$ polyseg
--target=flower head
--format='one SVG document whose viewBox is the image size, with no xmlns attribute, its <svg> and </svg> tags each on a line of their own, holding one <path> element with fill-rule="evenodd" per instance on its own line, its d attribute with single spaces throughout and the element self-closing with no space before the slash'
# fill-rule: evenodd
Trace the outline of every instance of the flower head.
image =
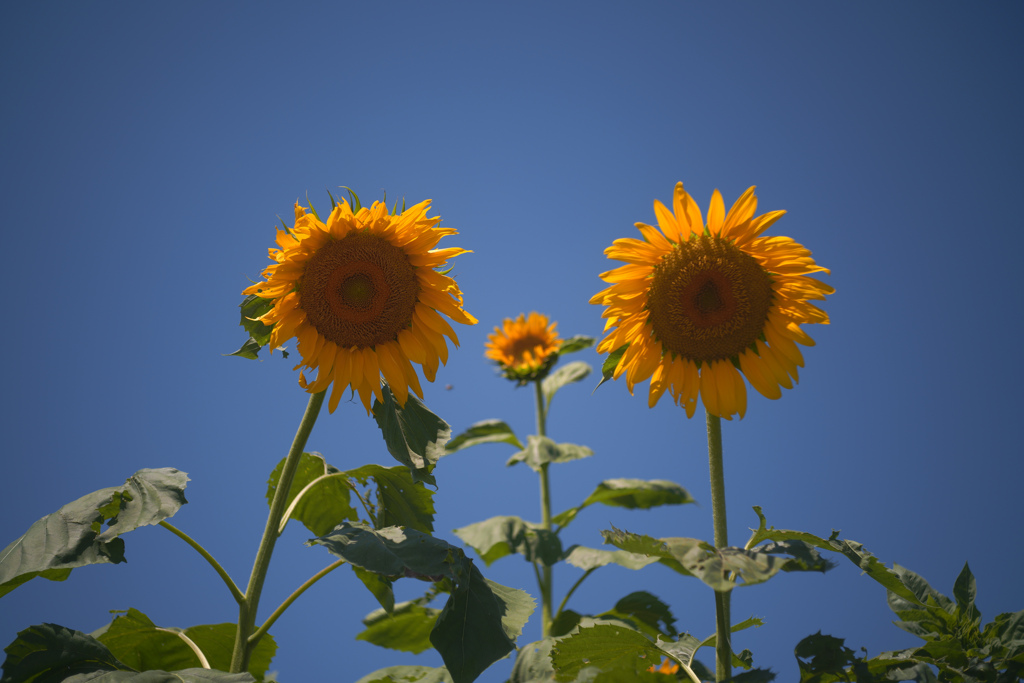
<svg viewBox="0 0 1024 683">
<path fill-rule="evenodd" d="M 593 296 L 590 303 L 604 305 L 607 335 L 597 347 L 598 353 L 613 353 L 624 348 L 613 375 L 616 379 L 624 373 L 630 393 L 637 383 L 650 379 L 649 404 L 652 408 L 666 390 L 693 417 L 698 396 L 709 413 L 728 419 L 747 410 L 744 378 L 770 400 L 781 397 L 781 387 L 792 388 L 804 361 L 797 344 L 808 346 L 815 344 L 799 325 L 830 322 L 826 314 L 808 301 L 825 299 L 834 289 L 807 274 L 830 271 L 815 264 L 809 250 L 787 237 L 761 237 L 762 233 L 786 212 L 774 211 L 754 217 L 757 201 L 751 186 L 726 213 L 721 194 L 715 189 L 705 222 L 697 205 L 679 182 L 675 189 L 672 212 L 658 200 L 653 204 L 659 229 L 637 222 L 643 239 L 618 239 L 604 252 L 609 258 L 624 261 L 624 265 L 600 275 L 611 286 Z"/>
<path fill-rule="evenodd" d="M 653 665 L 647 669 L 650 672 L 666 674 L 677 674 L 680 670 L 680 665 L 667 657 L 664 658 L 660 666 Z"/>
<path fill-rule="evenodd" d="M 459 248 L 434 249 L 441 238 L 458 232 L 451 228 L 437 227 L 441 217 L 428 217 L 429 199 L 394 215 L 380 202 L 354 210 L 344 199 L 336 205 L 325 222 L 296 203 L 294 228 L 277 233 L 278 248 L 268 250 L 273 263 L 262 272 L 266 280 L 243 291 L 273 301 L 273 308 L 259 319 L 272 327 L 269 345 L 272 350 L 294 336 L 303 366 L 318 373 L 311 383 L 300 373 L 300 385 L 313 394 L 333 386 L 328 409 L 333 412 L 346 388 L 352 386 L 369 414 L 372 395 L 382 401 L 381 374 L 404 407 L 410 387 L 422 399 L 422 391 L 411 361 L 421 365 L 425 378 L 434 381 L 439 362 L 447 362 L 448 352 L 445 335 L 458 347 L 457 334 L 440 313 L 462 324 L 475 324 L 477 320 L 462 309 L 463 297 L 455 281 L 437 271 L 449 259 L 469 251 Z"/>
<path fill-rule="evenodd" d="M 504 319 L 502 326 L 494 328 L 494 332 L 488 336 L 485 356 L 497 363 L 506 378 L 523 383 L 540 379 L 546 376 L 558 358 L 558 350 L 562 341 L 558 336 L 555 322 L 550 322 L 547 316 L 532 311 L 527 318 L 521 313 L 515 320 L 508 318 Z"/>
</svg>

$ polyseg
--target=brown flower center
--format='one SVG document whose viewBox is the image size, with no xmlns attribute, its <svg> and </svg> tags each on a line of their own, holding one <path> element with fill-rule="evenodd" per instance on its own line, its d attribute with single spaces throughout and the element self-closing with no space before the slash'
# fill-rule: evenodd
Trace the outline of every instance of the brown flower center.
<svg viewBox="0 0 1024 683">
<path fill-rule="evenodd" d="M 545 340 L 533 335 L 525 335 L 525 336 L 515 339 L 510 350 L 510 354 L 513 359 L 513 364 L 518 365 L 524 362 L 527 351 L 532 354 L 536 361 L 539 355 L 544 349 L 547 342 Z"/>
<path fill-rule="evenodd" d="M 419 293 L 419 288 L 414 269 L 403 250 L 377 235 L 362 233 L 351 233 L 340 240 L 332 240 L 318 250 L 307 262 L 300 289 L 300 304 L 310 322 L 323 337 L 343 347 L 370 347 L 395 339 L 400 331 L 410 324 Z"/>
<path fill-rule="evenodd" d="M 705 235 L 680 243 L 669 253 L 665 255 L 655 268 L 648 298 L 649 319 L 655 336 L 662 344 L 664 349 L 695 361 L 705 362 L 735 357 L 755 343 L 762 332 L 772 301 L 772 279 L 757 260 L 725 239 Z"/>
</svg>

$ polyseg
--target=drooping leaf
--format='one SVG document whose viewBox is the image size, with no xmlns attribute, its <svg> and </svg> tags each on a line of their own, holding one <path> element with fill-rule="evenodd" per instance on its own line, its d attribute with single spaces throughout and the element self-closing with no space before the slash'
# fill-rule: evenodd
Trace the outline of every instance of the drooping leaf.
<svg viewBox="0 0 1024 683">
<path fill-rule="evenodd" d="M 539 473 L 543 467 L 551 463 L 562 463 L 590 456 L 594 454 L 588 447 L 567 443 L 557 444 L 549 438 L 535 435 L 528 435 L 528 444 L 525 449 L 516 453 L 507 461 L 506 465 L 511 466 L 523 462 Z"/>
<path fill-rule="evenodd" d="M 302 496 L 288 518 L 297 520 L 314 534 L 322 536 L 344 520 L 352 521 L 358 519 L 358 513 L 350 503 L 351 488 L 344 474 L 324 460 L 323 456 L 318 453 L 302 453 L 287 500 L 288 508 L 301 492 Z M 269 505 L 274 498 L 286 458 L 282 459 L 270 475 L 266 497 Z"/>
<path fill-rule="evenodd" d="M 393 611 L 389 613 L 383 609 L 376 610 L 365 617 L 362 622 L 367 628 L 355 637 L 359 640 L 363 640 L 382 647 L 417 654 L 431 648 L 429 635 L 441 610 L 426 607 L 413 600 L 395 605 Z"/>
<path fill-rule="evenodd" d="M 427 533 L 433 532 L 433 519 L 435 512 L 433 501 L 433 492 L 426 488 L 421 482 L 415 481 L 413 473 L 407 468 L 400 466 L 387 468 L 374 464 L 370 464 L 344 473 L 365 485 L 371 478 L 377 486 L 376 526 L 383 528 L 389 526 L 402 526 Z"/>
<path fill-rule="evenodd" d="M 563 341 L 558 350 L 559 356 L 580 351 L 590 347 L 595 343 L 595 338 L 582 335 L 576 335 Z"/>
<path fill-rule="evenodd" d="M 469 447 L 484 443 L 507 443 L 515 446 L 520 449 L 524 448 L 510 427 L 503 421 L 493 419 L 478 422 L 472 425 L 466 430 L 451 440 L 446 445 L 446 452 L 450 454 Z"/>
<path fill-rule="evenodd" d="M 1 683 L 14 683 L 20 681 L 58 682 L 71 675 L 96 671 L 131 671 L 130 667 L 116 658 L 102 643 L 87 634 L 54 624 L 45 623 L 30 627 L 19 632 L 15 641 L 5 648 L 7 656 L 3 664 Z"/>
<path fill-rule="evenodd" d="M 239 356 L 247 359 L 258 360 L 258 353 L 262 346 L 254 339 L 251 336 L 239 349 L 234 352 L 223 355 L 230 356 Z"/>
<path fill-rule="evenodd" d="M 796 540 L 772 541 L 756 547 L 755 550 L 760 553 L 786 555 L 790 556 L 781 567 L 782 571 L 790 572 L 797 571 L 818 571 L 823 573 L 835 568 L 836 564 L 824 557 L 812 546 L 802 541 Z"/>
<path fill-rule="evenodd" d="M 8 545 L 0 555 L 0 597 L 37 575 L 52 580 L 64 580 L 73 568 L 98 563 L 119 563 L 124 561 L 124 542 L 118 536 L 142 526 L 156 524 L 174 514 L 186 501 L 183 493 L 188 478 L 186 474 L 172 468 L 138 470 L 122 486 L 103 489 L 84 496 L 35 522 L 25 534 Z"/>
<path fill-rule="evenodd" d="M 591 373 L 592 369 L 590 365 L 581 361 L 575 361 L 562 366 L 542 380 L 541 386 L 545 404 L 549 408 L 556 391 L 569 384 L 581 381 Z"/>
<path fill-rule="evenodd" d="M 601 482 L 592 494 L 580 505 L 565 511 L 554 517 L 552 521 L 561 527 L 565 527 L 574 520 L 577 514 L 584 508 L 595 503 L 632 509 L 647 509 L 658 506 L 694 503 L 695 501 L 683 487 L 673 482 L 664 480 L 612 479 Z"/>
<path fill-rule="evenodd" d="M 455 683 L 470 683 L 488 666 L 514 649 L 514 641 L 533 608 L 534 602 L 526 593 L 487 581 L 461 549 L 421 532 L 395 527 L 374 530 L 363 524 L 352 524 L 345 522 L 328 534 L 308 542 L 326 546 L 329 551 L 353 564 L 388 578 L 411 577 L 434 582 L 447 579 L 454 587 L 430 635 L 431 642 L 441 655 Z"/>
<path fill-rule="evenodd" d="M 452 683 L 452 678 L 445 667 L 436 668 L 417 665 L 400 665 L 387 667 L 373 672 L 359 679 L 356 683 Z"/>
<path fill-rule="evenodd" d="M 383 609 L 387 612 L 393 611 L 395 605 L 393 588 L 391 580 L 381 575 L 355 565 L 349 564 L 355 574 L 377 600 Z"/>
<path fill-rule="evenodd" d="M 516 516 L 498 516 L 454 530 L 455 534 L 478 553 L 487 565 L 504 556 L 515 553 L 522 554 L 529 563 L 538 560 L 549 566 L 553 565 L 561 558 L 562 552 L 561 542 L 556 534 L 540 525 L 527 522 Z"/>
<path fill-rule="evenodd" d="M 567 563 L 586 571 L 610 564 L 616 564 L 632 570 L 637 570 L 649 565 L 658 561 L 657 557 L 638 554 L 621 550 L 611 551 L 574 545 L 564 553 L 563 558 Z"/>
<path fill-rule="evenodd" d="M 604 672 L 613 672 L 620 677 L 634 676 L 659 663 L 665 653 L 640 632 L 616 625 L 597 625 L 590 627 L 581 627 L 579 631 L 556 642 L 551 651 L 551 658 L 557 681 L 573 681 L 587 668 L 593 667 Z"/>
<path fill-rule="evenodd" d="M 373 415 L 383 435 L 388 451 L 396 460 L 410 469 L 414 480 L 437 486 L 431 473 L 437 461 L 445 452 L 445 445 L 451 436 L 451 429 L 447 423 L 431 411 L 415 395 L 410 395 L 404 407 L 399 406 L 387 383 L 382 383 L 383 404 L 375 399 L 373 407 Z"/>
<path fill-rule="evenodd" d="M 612 352 L 608 354 L 602 365 L 602 380 L 595 386 L 594 391 L 607 381 L 612 379 L 616 369 L 624 354 L 628 348 L 629 344 L 627 343 Z"/>
</svg>

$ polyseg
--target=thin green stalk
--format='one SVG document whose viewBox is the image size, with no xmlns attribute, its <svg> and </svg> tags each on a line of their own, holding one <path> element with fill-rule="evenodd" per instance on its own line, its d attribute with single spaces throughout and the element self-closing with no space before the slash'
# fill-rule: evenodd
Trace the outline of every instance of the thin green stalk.
<svg viewBox="0 0 1024 683">
<path fill-rule="evenodd" d="M 249 637 L 249 641 L 254 648 L 257 645 L 260 639 L 270 628 L 291 604 L 309 588 L 325 576 L 335 569 L 346 563 L 345 559 L 339 559 L 318 572 L 311 577 L 301 585 L 286 598 L 281 604 L 253 634 Z"/>
<path fill-rule="evenodd" d="M 542 562 L 541 582 L 542 610 L 542 637 L 547 638 L 550 634 L 550 629 L 552 621 L 552 603 L 553 583 L 552 568 Z M 551 510 L 550 484 L 548 471 L 549 463 L 543 463 L 539 471 L 542 527 L 550 532 L 553 528 Z M 546 437 L 546 408 L 541 380 L 535 380 L 535 387 L 538 436 Z"/>
<path fill-rule="evenodd" d="M 225 583 L 237 603 L 242 604 L 245 597 L 229 575 L 210 553 L 200 544 L 185 533 L 164 520 L 161 520 L 158 524 L 176 535 L 183 540 L 200 554 L 213 568 Z"/>
<path fill-rule="evenodd" d="M 325 392 L 319 392 L 311 396 L 287 457 L 272 501 L 264 533 L 260 543 L 244 599 L 239 608 L 239 618 L 232 658 L 230 672 L 239 673 L 247 670 L 253 645 L 249 640 L 255 626 L 255 620 L 263 585 L 277 538 L 280 521 L 285 510 L 287 499 L 303 450 L 317 418 L 325 397 Z"/>
<path fill-rule="evenodd" d="M 721 417 L 708 413 L 706 417 L 714 532 L 714 545 L 720 549 L 728 546 L 727 532 L 724 472 L 721 427 Z M 716 615 L 716 681 L 723 681 L 731 678 L 731 647 L 730 592 L 719 592 L 715 591 Z"/>
<path fill-rule="evenodd" d="M 555 613 L 554 618 L 557 618 L 563 611 L 568 601 L 577 589 L 582 583 L 596 568 L 592 568 L 585 571 L 585 573 L 577 580 L 564 597 Z"/>
</svg>

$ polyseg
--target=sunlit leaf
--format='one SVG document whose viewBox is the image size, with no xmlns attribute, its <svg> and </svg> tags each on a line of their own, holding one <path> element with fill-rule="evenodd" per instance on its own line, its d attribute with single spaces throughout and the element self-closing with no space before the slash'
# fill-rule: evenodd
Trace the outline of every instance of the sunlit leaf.
<svg viewBox="0 0 1024 683">
<path fill-rule="evenodd" d="M 417 665 L 400 665 L 387 667 L 378 670 L 358 679 L 357 683 L 452 683 L 452 678 L 445 667 L 436 668 Z"/>
<path fill-rule="evenodd" d="M 416 396 L 410 394 L 404 407 L 399 406 L 387 383 L 382 383 L 383 403 L 375 400 L 373 406 L 373 415 L 382 432 L 388 451 L 396 460 L 410 469 L 414 480 L 437 485 L 431 473 L 438 459 L 445 454 L 445 445 L 452 434 L 449 425 L 425 406 Z"/>
<path fill-rule="evenodd" d="M 288 508 L 299 493 L 303 494 L 289 517 L 298 521 L 316 535 L 324 535 L 342 521 L 352 521 L 358 519 L 358 512 L 350 503 L 351 488 L 343 473 L 325 461 L 320 453 L 302 453 L 294 477 L 287 499 Z M 266 497 L 269 505 L 273 500 L 286 458 L 282 459 L 270 475 Z"/>
<path fill-rule="evenodd" d="M 540 525 L 527 522 L 516 516 L 498 516 L 454 530 L 455 534 L 478 553 L 487 565 L 504 556 L 515 553 L 522 554 L 529 563 L 538 560 L 549 566 L 561 559 L 562 551 L 560 540 L 556 534 Z"/>
<path fill-rule="evenodd" d="M 64 580 L 73 568 L 98 563 L 119 563 L 124 561 L 124 542 L 118 536 L 142 526 L 156 524 L 174 514 L 186 501 L 183 493 L 188 479 L 186 474 L 172 468 L 138 470 L 122 486 L 103 489 L 84 496 L 34 523 L 25 534 L 8 545 L 0 555 L 0 597 L 37 575 L 52 580 Z"/>
<path fill-rule="evenodd" d="M 590 365 L 581 361 L 575 361 L 562 366 L 542 380 L 541 386 L 546 406 L 550 406 L 551 401 L 557 391 L 568 384 L 581 381 L 591 373 L 592 369 Z"/>
<path fill-rule="evenodd" d="M 524 448 L 512 430 L 505 422 L 494 419 L 481 421 L 474 424 L 446 444 L 446 450 L 448 454 L 473 446 L 484 443 L 507 443 L 515 446 L 520 449 Z"/>
<path fill-rule="evenodd" d="M 610 564 L 616 564 L 635 571 L 658 561 L 658 557 L 649 556 L 620 550 L 612 551 L 597 549 L 574 545 L 565 552 L 563 557 L 564 561 L 571 565 L 584 570 L 589 570 Z"/>
<path fill-rule="evenodd" d="M 564 527 L 571 523 L 582 509 L 595 503 L 632 509 L 647 509 L 658 506 L 694 503 L 695 501 L 684 488 L 673 482 L 664 480 L 611 479 L 601 482 L 592 494 L 580 505 L 565 511 L 554 517 L 552 521 L 560 527 Z"/>
<path fill-rule="evenodd" d="M 528 435 L 528 444 L 525 449 L 515 454 L 505 464 L 509 466 L 524 462 L 537 472 L 550 463 L 558 463 L 567 462 L 593 455 L 592 450 L 586 447 L 568 443 L 557 444 L 549 438 L 535 435 Z"/>
<path fill-rule="evenodd" d="M 640 632 L 616 625 L 598 625 L 586 628 L 582 628 L 576 633 L 557 641 L 551 651 L 551 658 L 557 681 L 572 681 L 587 668 L 594 667 L 605 672 L 615 672 L 621 676 L 631 676 L 647 670 L 650 666 L 658 664 L 665 653 Z"/>
<path fill-rule="evenodd" d="M 628 348 L 629 344 L 627 343 L 612 352 L 607 356 L 602 365 L 602 380 L 595 386 L 594 391 L 607 381 L 612 379 L 615 371 L 624 354 Z"/>
<path fill-rule="evenodd" d="M 139 671 L 155 670 L 174 671 L 199 667 L 201 663 L 196 654 L 178 634 L 182 634 L 196 645 L 206 658 L 212 669 L 226 671 L 230 668 L 237 625 L 229 623 L 193 626 L 185 629 L 158 627 L 143 613 L 133 608 L 115 617 L 111 623 L 92 634 L 122 662 Z M 274 639 L 269 634 L 262 637 L 254 649 L 250 660 L 249 671 L 257 681 L 262 681 L 277 649 Z"/>
<path fill-rule="evenodd" d="M 595 343 L 595 338 L 582 335 L 576 335 L 562 342 L 557 352 L 561 356 L 566 354 L 580 351 L 590 347 Z"/>
<path fill-rule="evenodd" d="M 433 531 L 433 519 L 435 512 L 433 501 L 433 492 L 414 479 L 413 473 L 407 468 L 399 466 L 388 468 L 373 464 L 369 464 L 354 470 L 349 470 L 346 474 L 364 484 L 371 479 L 377 484 L 377 527 L 400 526 L 428 533 Z"/>
<path fill-rule="evenodd" d="M 429 635 L 441 610 L 423 606 L 416 601 L 398 603 L 390 613 L 382 609 L 372 612 L 363 619 L 363 623 L 367 628 L 355 637 L 359 640 L 363 640 L 379 646 L 401 651 L 411 652 L 417 654 L 431 648 Z"/>
</svg>

